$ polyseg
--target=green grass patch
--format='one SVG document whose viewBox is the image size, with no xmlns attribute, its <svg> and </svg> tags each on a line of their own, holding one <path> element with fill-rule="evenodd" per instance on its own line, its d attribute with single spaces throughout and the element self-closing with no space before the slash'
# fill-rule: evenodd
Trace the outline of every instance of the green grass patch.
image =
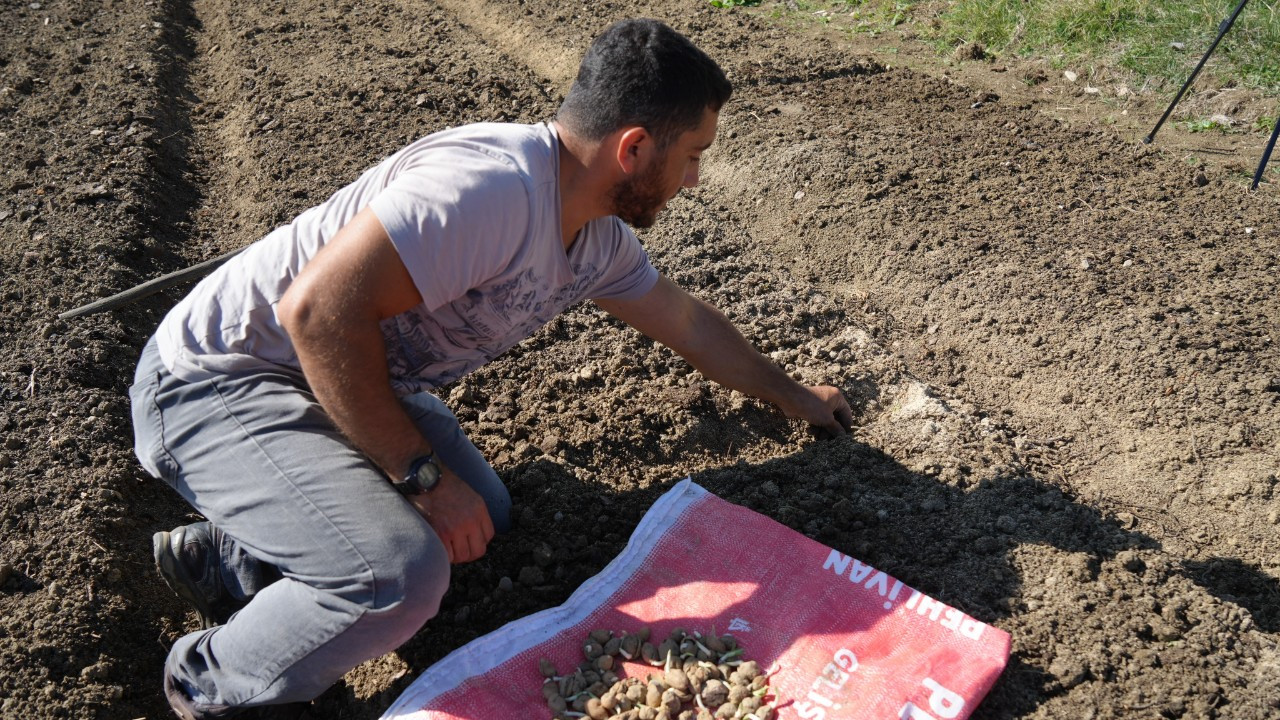
<svg viewBox="0 0 1280 720">
<path fill-rule="evenodd" d="M 939 26 L 930 34 L 945 47 L 976 41 L 998 54 L 1044 57 L 1058 65 L 1105 66 L 1122 69 L 1158 86 L 1177 85 L 1184 81 L 1217 34 L 1218 26 L 1238 4 L 1231 0 L 954 0 L 938 15 Z M 1203 72 L 1215 75 L 1220 83 L 1259 90 L 1267 94 L 1280 94 L 1280 62 L 1276 62 L 1280 41 L 1280 0 L 1251 0 L 1216 50 Z"/>
<path fill-rule="evenodd" d="M 1230 127 L 1212 119 L 1200 119 L 1183 123 L 1186 129 L 1190 132 L 1214 132 L 1225 133 L 1229 131 Z"/>
<path fill-rule="evenodd" d="M 1217 35 L 1219 26 L 1238 4 L 1238 0 L 794 0 L 770 3 L 770 17 L 790 23 L 830 25 L 848 32 L 876 35 L 898 32 L 934 42 L 945 56 L 961 45 L 977 41 L 996 56 L 1043 59 L 1059 69 L 1073 69 L 1085 76 L 1094 69 L 1109 72 L 1108 80 L 1122 81 L 1134 88 L 1170 93 L 1185 81 Z M 1237 87 L 1254 90 L 1263 96 L 1280 96 L 1280 0 L 1249 0 L 1232 28 L 1222 39 L 1195 84 L 1196 89 Z M 722 8 L 754 3 L 758 0 L 709 0 Z M 1267 120 L 1266 131 L 1273 127 L 1274 118 Z"/>
</svg>

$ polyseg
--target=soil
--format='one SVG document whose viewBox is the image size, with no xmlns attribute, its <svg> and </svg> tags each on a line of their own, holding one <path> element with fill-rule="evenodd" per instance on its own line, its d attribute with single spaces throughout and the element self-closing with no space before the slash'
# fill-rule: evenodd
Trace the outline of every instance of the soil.
<svg viewBox="0 0 1280 720">
<path fill-rule="evenodd" d="M 842 386 L 858 415 L 851 436 L 822 440 L 765 405 L 710 384 L 675 355 L 585 305 L 567 313 L 513 352 L 443 393 L 513 491 L 518 525 L 479 561 L 458 567 L 439 616 L 397 652 L 360 666 L 314 704 L 317 718 L 375 719 L 419 672 L 453 649 L 514 619 L 559 603 L 615 555 L 652 501 L 684 475 L 1012 633 L 1012 660 L 976 718 L 1265 718 L 1280 714 L 1280 354 L 1277 350 L 1280 194 L 1274 182 L 1245 191 L 1263 139 L 1233 136 L 1224 151 L 1198 152 L 1205 139 L 1168 128 L 1154 146 L 1137 144 L 1165 100 L 1137 97 L 1126 120 L 1056 76 L 1030 85 L 1015 66 L 974 59 L 932 65 L 905 51 L 876 54 L 874 44 L 694 0 L 361 2 L 185 0 L 9 0 L 0 50 L 0 433 L 0 716 L 10 718 L 166 718 L 159 671 L 168 646 L 196 622 L 153 572 L 149 536 L 197 517 L 168 489 L 145 475 L 132 456 L 127 389 L 142 343 L 186 288 L 177 288 L 113 312 L 60 322 L 58 313 L 247 244 L 323 198 L 408 141 L 444 127 L 480 120 L 542 121 L 552 114 L 589 39 L 611 20 L 636 14 L 663 18 L 692 37 L 728 69 L 736 85 L 699 187 L 682 195 L 642 238 L 661 270 L 725 311 L 759 347 L 799 378 Z"/>
</svg>

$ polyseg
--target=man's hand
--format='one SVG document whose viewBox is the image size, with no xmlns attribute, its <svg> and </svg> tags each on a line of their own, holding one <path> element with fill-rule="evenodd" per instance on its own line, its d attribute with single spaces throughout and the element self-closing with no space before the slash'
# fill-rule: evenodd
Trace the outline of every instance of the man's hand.
<svg viewBox="0 0 1280 720">
<path fill-rule="evenodd" d="M 485 552 L 488 543 L 495 534 L 493 526 L 483 499 L 453 472 L 442 466 L 438 485 L 432 491 L 407 497 L 428 522 L 445 546 L 451 564 L 465 563 L 480 558 Z"/>
<path fill-rule="evenodd" d="M 666 278 L 661 278 L 652 290 L 640 298 L 628 300 L 598 300 L 597 304 L 611 314 L 678 353 L 709 379 L 728 387 L 775 404 L 789 417 L 804 420 L 833 436 L 845 434 L 852 425 L 852 411 L 840 390 L 830 386 L 805 386 L 797 382 L 769 359 L 760 354 L 723 314 L 705 302 L 693 297 Z"/>
<path fill-rule="evenodd" d="M 803 393 L 798 396 L 796 405 L 782 408 L 788 417 L 803 420 L 833 436 L 845 435 L 852 427 L 853 415 L 850 407 L 842 392 L 837 388 L 829 386 L 803 386 Z"/>
</svg>

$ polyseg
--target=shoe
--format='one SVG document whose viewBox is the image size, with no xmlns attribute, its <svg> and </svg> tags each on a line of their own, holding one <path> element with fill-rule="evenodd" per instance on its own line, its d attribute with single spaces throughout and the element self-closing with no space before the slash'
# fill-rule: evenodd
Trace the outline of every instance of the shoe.
<svg viewBox="0 0 1280 720">
<path fill-rule="evenodd" d="M 207 521 L 176 528 L 168 532 L 158 532 L 153 537 L 153 553 L 158 573 L 169 587 L 181 598 L 193 606 L 199 616 L 203 630 L 224 624 L 243 604 L 230 597 L 221 580 L 217 560 L 219 531 Z"/>
<path fill-rule="evenodd" d="M 182 720 L 220 720 L 233 717 L 238 714 L 237 709 L 225 706 L 206 706 L 202 709 L 197 709 L 196 705 L 179 683 L 174 679 L 166 665 L 163 675 L 163 685 L 165 696 L 176 716 Z M 171 533 L 156 533 L 156 539 L 161 535 L 167 535 Z"/>
<path fill-rule="evenodd" d="M 175 681 L 166 665 L 163 676 L 164 692 L 172 710 L 180 720 L 222 720 L 235 717 L 239 720 L 306 720 L 309 716 L 307 712 L 311 702 L 298 702 L 276 705 L 267 705 L 241 708 L 226 706 L 205 706 L 199 709 L 178 682 Z"/>
</svg>

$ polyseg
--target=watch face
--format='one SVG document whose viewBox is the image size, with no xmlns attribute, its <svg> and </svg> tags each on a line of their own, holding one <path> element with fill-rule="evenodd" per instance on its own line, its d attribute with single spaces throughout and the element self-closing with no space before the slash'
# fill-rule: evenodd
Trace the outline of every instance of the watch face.
<svg viewBox="0 0 1280 720">
<path fill-rule="evenodd" d="M 433 462 L 427 461 L 421 463 L 417 469 L 415 479 L 419 490 L 424 491 L 432 489 L 437 483 L 439 479 L 439 467 Z"/>
</svg>

